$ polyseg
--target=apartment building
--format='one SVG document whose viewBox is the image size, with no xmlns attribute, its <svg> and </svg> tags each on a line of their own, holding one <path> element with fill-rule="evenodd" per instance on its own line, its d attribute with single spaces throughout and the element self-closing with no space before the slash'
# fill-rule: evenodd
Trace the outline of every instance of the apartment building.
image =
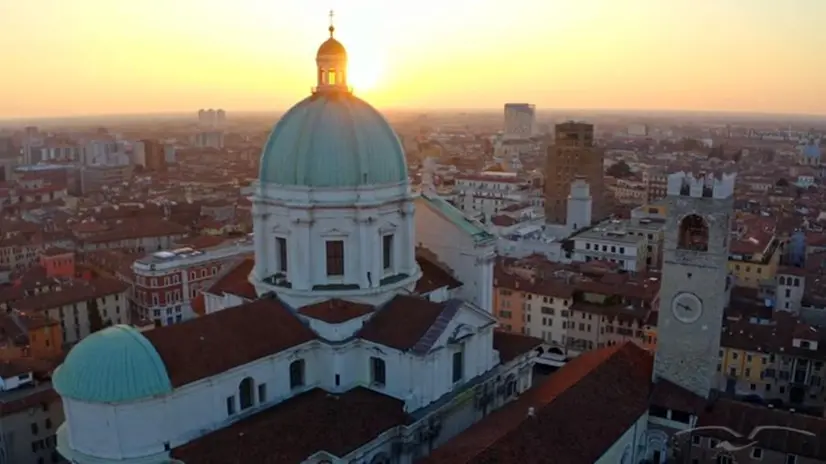
<svg viewBox="0 0 826 464">
<path fill-rule="evenodd" d="M 557 278 L 529 272 L 499 268 L 495 274 L 494 285 L 494 304 L 495 314 L 503 330 L 531 335 L 543 339 L 552 347 L 559 349 L 560 354 L 577 355 L 588 350 L 619 344 L 630 340 L 645 346 L 656 342 L 656 333 L 652 329 L 658 305 L 659 279 L 650 277 L 635 277 L 622 273 L 610 273 L 601 275 L 567 272 L 557 273 Z"/>
<path fill-rule="evenodd" d="M 647 234 L 641 235 L 628 229 L 625 222 L 616 220 L 594 226 L 579 233 L 571 238 L 573 242 L 572 260 L 578 262 L 589 262 L 595 260 L 615 263 L 623 270 L 633 272 L 640 272 L 645 270 L 651 261 L 648 257 L 649 243 Z"/>
<path fill-rule="evenodd" d="M 795 407 L 823 407 L 826 403 L 826 366 L 826 347 L 821 343 L 819 329 L 814 326 L 805 323 L 792 313 L 784 311 L 772 311 L 768 308 L 756 306 L 749 307 L 732 302 L 737 315 L 730 316 L 721 340 L 719 372 L 719 388 L 731 394 L 756 396 L 768 401 L 775 401 Z"/>
<path fill-rule="evenodd" d="M 0 380 L 3 386 L 0 396 L 0 456 L 0 463 L 5 464 L 56 463 L 65 462 L 56 450 L 57 430 L 64 420 L 62 404 L 59 395 L 53 390 L 50 381 L 37 381 L 41 375 L 24 362 L 7 362 L 0 365 Z"/>
</svg>

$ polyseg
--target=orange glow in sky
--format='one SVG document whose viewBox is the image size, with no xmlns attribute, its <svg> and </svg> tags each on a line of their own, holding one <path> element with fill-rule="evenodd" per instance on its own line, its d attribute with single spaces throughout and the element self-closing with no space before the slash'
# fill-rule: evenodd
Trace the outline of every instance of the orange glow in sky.
<svg viewBox="0 0 826 464">
<path fill-rule="evenodd" d="M 327 38 L 328 10 L 336 9 L 336 37 L 348 48 L 350 63 L 349 78 L 357 93 L 380 108 L 500 108 L 506 101 L 528 101 L 542 108 L 600 108 L 721 110 L 826 114 L 826 61 L 819 58 L 826 47 L 826 0 L 519 0 L 418 0 L 410 3 L 397 0 L 46 0 L 0 1 L 0 118 L 18 117 L 194 111 L 202 107 L 224 108 L 228 111 L 282 111 L 309 93 L 314 83 L 315 50 Z"/>
</svg>

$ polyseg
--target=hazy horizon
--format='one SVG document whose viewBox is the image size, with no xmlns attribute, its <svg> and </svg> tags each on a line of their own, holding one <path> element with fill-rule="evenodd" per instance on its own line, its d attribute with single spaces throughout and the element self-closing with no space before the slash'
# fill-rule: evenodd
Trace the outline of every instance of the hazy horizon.
<svg viewBox="0 0 826 464">
<path fill-rule="evenodd" d="M 4 51 L 4 81 L 0 88 L 0 120 L 187 113 L 210 107 L 236 112 L 282 112 L 307 95 L 314 82 L 314 52 L 327 35 L 327 10 L 336 8 L 336 34 L 350 53 L 350 77 L 357 93 L 377 107 L 392 110 L 497 110 L 506 102 L 532 102 L 541 111 L 694 112 L 826 116 L 826 86 L 821 85 L 824 68 L 815 58 L 826 45 L 826 33 L 817 18 L 826 17 L 826 3 L 821 0 L 791 0 L 781 5 L 769 0 L 582 0 L 578 2 L 475 0 L 422 0 L 413 5 L 374 0 L 351 0 L 345 4 L 328 0 L 206 2 L 199 0 L 112 2 L 101 0 L 33 0 L 0 4 L 0 46 Z"/>
<path fill-rule="evenodd" d="M 701 118 L 711 121 L 740 122 L 762 122 L 771 121 L 798 124 L 811 124 L 826 129 L 826 115 L 815 115 L 784 113 L 769 113 L 721 111 L 654 110 L 614 109 L 584 108 L 576 109 L 557 108 L 545 109 L 537 108 L 537 115 L 540 121 L 545 120 L 550 116 L 576 116 L 597 117 L 620 116 L 643 121 L 650 118 L 694 119 Z M 91 125 L 111 123 L 128 123 L 162 119 L 171 122 L 182 122 L 186 120 L 194 124 L 197 120 L 196 111 L 175 111 L 171 112 L 120 114 L 107 114 L 18 118 L 0 118 L 0 129 L 17 127 L 21 128 L 29 125 L 40 126 Z M 502 108 L 440 108 L 436 109 L 418 108 L 378 108 L 388 116 L 396 116 L 407 113 L 421 113 L 439 116 L 447 114 L 466 113 L 472 115 L 502 115 Z M 227 111 L 229 120 L 268 116 L 279 117 L 290 108 L 285 108 L 278 110 Z"/>
</svg>

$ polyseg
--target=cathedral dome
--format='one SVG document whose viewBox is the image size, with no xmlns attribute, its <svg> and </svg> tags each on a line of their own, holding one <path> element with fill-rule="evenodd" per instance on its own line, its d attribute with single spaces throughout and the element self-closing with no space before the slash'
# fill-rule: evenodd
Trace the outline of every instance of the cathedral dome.
<svg viewBox="0 0 826 464">
<path fill-rule="evenodd" d="M 124 325 L 116 325 L 90 335 L 72 349 L 61 366 L 56 371 L 53 377 L 54 388 L 63 397 L 91 403 L 122 403 L 170 393 L 173 389 L 165 367 L 159 355 L 148 339 L 132 327 Z"/>
<path fill-rule="evenodd" d="M 331 37 L 323 43 L 319 48 L 317 54 L 318 57 L 329 55 L 342 55 L 346 57 L 347 53 L 343 45 L 339 41 L 332 37 Z"/>
<path fill-rule="evenodd" d="M 317 85 L 312 95 L 292 107 L 274 127 L 261 155 L 259 179 L 262 184 L 318 188 L 351 188 L 370 185 L 397 184 L 408 181 L 407 165 L 402 147 L 396 134 L 382 115 L 369 104 L 353 95 L 347 84 L 347 55 L 343 45 L 333 37 L 335 28 L 330 25 L 330 38 L 321 45 L 316 56 L 317 72 Z"/>
<path fill-rule="evenodd" d="M 367 103 L 348 92 L 317 92 L 289 110 L 275 126 L 262 152 L 259 180 L 263 183 L 291 186 L 340 188 L 408 182 L 407 166 L 403 150 L 396 134 L 381 114 Z"/>
</svg>

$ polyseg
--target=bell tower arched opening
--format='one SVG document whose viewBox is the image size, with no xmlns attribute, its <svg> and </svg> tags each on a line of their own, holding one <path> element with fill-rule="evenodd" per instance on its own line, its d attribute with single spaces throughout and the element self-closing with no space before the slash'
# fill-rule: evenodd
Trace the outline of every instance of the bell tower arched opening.
<svg viewBox="0 0 826 464">
<path fill-rule="evenodd" d="M 709 241 L 709 228 L 708 224 L 704 218 L 696 214 L 689 214 L 681 220 L 679 226 L 678 249 L 704 252 L 708 251 Z"/>
</svg>

